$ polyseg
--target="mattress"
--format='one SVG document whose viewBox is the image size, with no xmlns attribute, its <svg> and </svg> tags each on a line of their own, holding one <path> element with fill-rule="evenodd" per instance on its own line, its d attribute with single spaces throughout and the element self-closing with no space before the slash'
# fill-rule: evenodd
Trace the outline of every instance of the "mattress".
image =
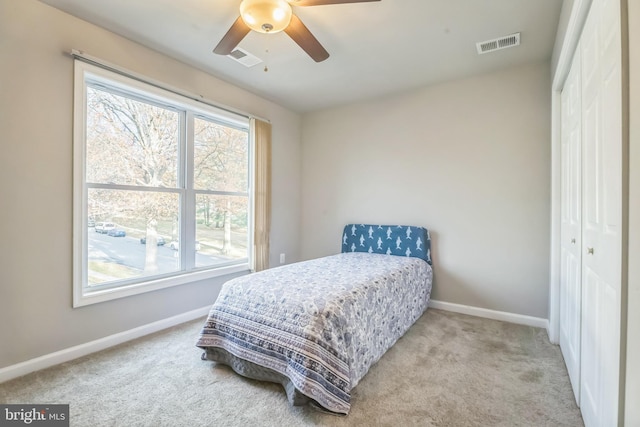
<svg viewBox="0 0 640 427">
<path fill-rule="evenodd" d="M 283 383 L 292 403 L 306 403 L 308 399 L 323 408 L 334 413 L 347 414 L 350 408 L 351 391 L 371 367 L 409 328 L 425 312 L 431 292 L 432 268 L 424 259 L 353 251 L 276 268 L 237 278 L 225 283 L 208 316 L 197 343 L 205 352 L 206 358 L 230 365 L 239 373 L 253 378 Z M 241 361 L 251 362 L 243 367 Z"/>
</svg>

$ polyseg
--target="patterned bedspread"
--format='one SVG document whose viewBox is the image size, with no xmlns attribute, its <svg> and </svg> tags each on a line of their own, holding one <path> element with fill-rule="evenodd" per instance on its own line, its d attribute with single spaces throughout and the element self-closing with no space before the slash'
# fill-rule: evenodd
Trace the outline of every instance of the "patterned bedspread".
<svg viewBox="0 0 640 427">
<path fill-rule="evenodd" d="M 234 279 L 224 285 L 201 332 L 197 345 L 202 348 L 220 348 L 237 357 L 270 369 L 288 377 L 297 390 L 330 411 L 347 414 L 350 408 L 350 393 L 369 369 L 409 328 L 424 313 L 430 296 L 432 279 L 432 269 L 423 259 L 368 253 L 344 253 L 271 269 Z"/>
</svg>

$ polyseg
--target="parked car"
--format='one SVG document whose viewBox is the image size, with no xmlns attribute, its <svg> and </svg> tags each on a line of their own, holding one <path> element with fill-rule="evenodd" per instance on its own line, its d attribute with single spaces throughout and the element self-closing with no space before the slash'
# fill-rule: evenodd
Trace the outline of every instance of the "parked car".
<svg viewBox="0 0 640 427">
<path fill-rule="evenodd" d="M 157 236 L 157 246 L 161 246 L 165 245 L 166 241 L 165 240 L 162 236 Z M 146 244 L 146 236 L 139 239 L 141 244 Z"/>
<path fill-rule="evenodd" d="M 97 222 L 95 225 L 95 232 L 101 233 L 102 234 L 106 234 L 110 231 L 115 229 L 116 227 L 114 223 L 108 222 Z"/>
<path fill-rule="evenodd" d="M 117 237 L 124 237 L 126 236 L 126 232 L 123 230 L 114 228 L 114 229 L 109 230 L 107 233 L 108 236 Z"/>
<path fill-rule="evenodd" d="M 177 251 L 178 249 L 179 251 L 179 241 L 173 240 L 170 244 L 170 248 Z M 201 247 L 199 241 L 196 241 L 195 244 L 195 250 L 198 251 L 199 251 Z"/>
</svg>

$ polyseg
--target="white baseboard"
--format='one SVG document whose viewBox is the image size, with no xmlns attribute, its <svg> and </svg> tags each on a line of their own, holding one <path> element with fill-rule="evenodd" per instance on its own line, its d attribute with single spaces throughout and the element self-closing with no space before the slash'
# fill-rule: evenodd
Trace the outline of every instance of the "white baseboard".
<svg viewBox="0 0 640 427">
<path fill-rule="evenodd" d="M 42 356 L 0 369 L 0 383 L 43 369 L 56 365 L 117 345 L 170 327 L 206 316 L 210 310 L 210 306 L 202 308 L 161 320 L 126 331 L 112 335 Z"/>
<path fill-rule="evenodd" d="M 548 330 L 549 326 L 549 322 L 548 319 L 540 318 L 529 316 L 475 307 L 452 303 L 434 300 L 430 300 L 429 307 L 464 314 L 496 320 L 542 328 Z"/>
</svg>

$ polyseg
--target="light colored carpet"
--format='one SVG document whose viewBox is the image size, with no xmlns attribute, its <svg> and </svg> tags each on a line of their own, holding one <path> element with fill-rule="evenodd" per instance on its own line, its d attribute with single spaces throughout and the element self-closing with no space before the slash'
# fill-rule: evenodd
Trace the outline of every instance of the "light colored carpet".
<svg viewBox="0 0 640 427">
<path fill-rule="evenodd" d="M 190 322 L 86 357 L 0 384 L 0 403 L 69 403 L 72 426 L 361 426 L 583 426 L 582 420 L 574 399 L 559 348 L 550 344 L 545 330 L 429 309 L 408 332 L 367 374 L 353 392 L 351 412 L 346 418 L 323 414 L 307 407 L 290 407 L 281 386 L 244 379 L 225 367 L 200 359 L 201 352 L 194 344 L 203 320 Z"/>
</svg>

